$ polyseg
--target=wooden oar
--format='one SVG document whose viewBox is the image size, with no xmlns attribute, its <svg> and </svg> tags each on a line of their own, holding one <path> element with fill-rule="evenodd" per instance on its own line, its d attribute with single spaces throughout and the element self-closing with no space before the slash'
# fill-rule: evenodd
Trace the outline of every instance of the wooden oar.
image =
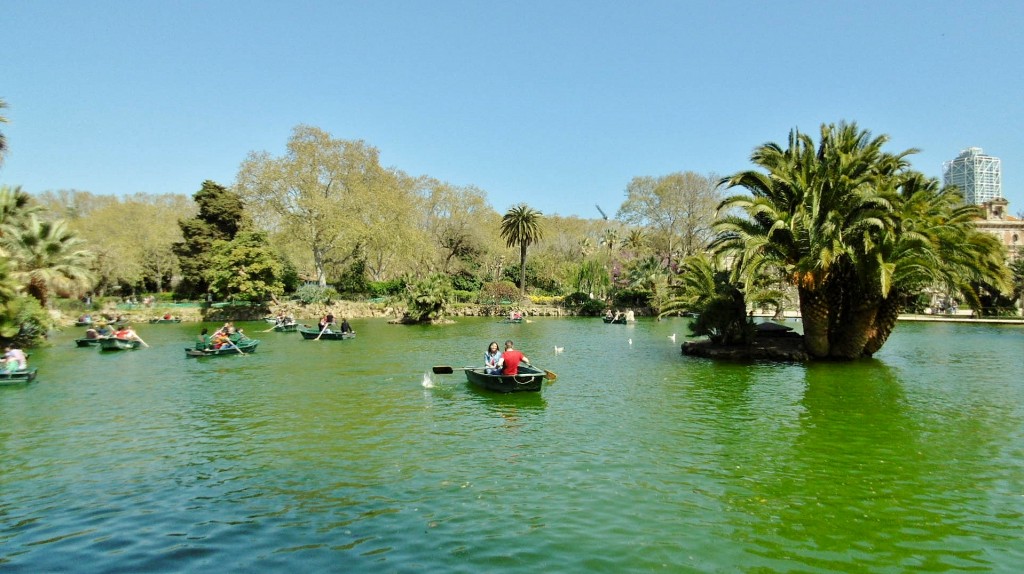
<svg viewBox="0 0 1024 574">
<path fill-rule="evenodd" d="M 325 323 L 324 327 L 323 328 L 319 334 L 314 340 L 320 340 L 321 337 L 326 331 L 331 324 L 332 323 Z"/>
<path fill-rule="evenodd" d="M 544 369 L 538 369 L 543 370 L 546 381 L 552 382 L 557 379 L 557 374 L 551 371 Z M 531 364 L 527 362 L 526 364 L 532 368 L 536 368 Z"/>
<path fill-rule="evenodd" d="M 144 347 L 149 348 L 149 345 L 140 337 L 136 334 L 134 336 L 135 340 L 136 340 L 144 346 Z"/>
<path fill-rule="evenodd" d="M 443 366 L 436 366 L 432 367 L 433 373 L 438 374 L 450 374 L 455 371 L 476 370 L 480 369 L 484 369 L 487 367 L 470 367 L 454 368 L 450 366 Z"/>
</svg>

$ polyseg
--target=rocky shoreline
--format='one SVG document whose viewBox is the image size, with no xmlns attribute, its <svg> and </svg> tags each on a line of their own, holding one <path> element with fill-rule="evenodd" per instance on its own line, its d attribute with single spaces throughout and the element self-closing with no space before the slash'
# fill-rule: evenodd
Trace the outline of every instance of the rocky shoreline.
<svg viewBox="0 0 1024 574">
<path fill-rule="evenodd" d="M 803 336 L 793 334 L 789 336 L 757 336 L 750 345 L 731 346 L 716 344 L 708 340 L 684 342 L 680 348 L 683 355 L 700 357 L 719 360 L 740 361 L 751 361 L 762 360 L 788 362 L 805 362 L 811 359 L 804 349 Z"/>
</svg>

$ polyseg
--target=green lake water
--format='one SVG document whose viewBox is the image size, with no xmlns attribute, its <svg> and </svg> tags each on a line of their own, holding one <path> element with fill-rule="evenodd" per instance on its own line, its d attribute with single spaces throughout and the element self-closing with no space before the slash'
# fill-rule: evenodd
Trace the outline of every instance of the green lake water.
<svg viewBox="0 0 1024 574">
<path fill-rule="evenodd" d="M 151 348 L 113 353 L 73 346 L 82 330 L 71 328 L 31 355 L 40 377 L 31 385 L 0 389 L 0 572 L 1015 572 L 1024 571 L 1024 327 L 904 322 L 875 359 L 849 364 L 724 364 L 680 355 L 687 319 L 605 325 L 598 319 L 540 318 L 518 325 L 468 317 L 446 326 L 394 326 L 379 320 L 355 320 L 356 340 L 305 341 L 296 333 L 256 333 L 265 323 L 243 323 L 246 332 L 263 340 L 254 355 L 187 359 L 183 349 L 200 329 L 198 324 L 136 325 Z M 462 374 L 431 375 L 431 365 L 471 366 L 480 363 L 488 341 L 512 338 L 533 363 L 559 375 L 538 394 L 495 395 L 473 389 Z"/>
</svg>

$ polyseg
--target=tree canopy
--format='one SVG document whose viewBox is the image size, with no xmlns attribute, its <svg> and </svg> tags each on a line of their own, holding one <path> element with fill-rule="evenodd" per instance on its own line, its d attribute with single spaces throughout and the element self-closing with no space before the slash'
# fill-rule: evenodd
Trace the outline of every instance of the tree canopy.
<svg viewBox="0 0 1024 574">
<path fill-rule="evenodd" d="M 993 237 L 979 231 L 971 222 L 979 212 L 909 168 L 906 157 L 915 152 L 885 153 L 886 136 L 875 137 L 851 123 L 822 125 L 818 142 L 794 129 L 785 148 L 772 142 L 756 148 L 751 161 L 765 171 L 742 171 L 722 181 L 730 187 L 745 187 L 751 195 L 734 195 L 721 202 L 720 210 L 738 209 L 739 214 L 725 216 L 717 223 L 715 249 L 734 258 L 748 283 L 774 266 L 782 270 L 789 282 L 797 288 L 804 327 L 805 345 L 810 356 L 849 359 L 871 355 L 879 349 L 892 331 L 903 295 L 937 281 L 957 290 L 970 301 L 978 300 L 970 285 L 981 281 L 999 289 L 1007 288 L 1007 276 L 1001 247 Z"/>
</svg>

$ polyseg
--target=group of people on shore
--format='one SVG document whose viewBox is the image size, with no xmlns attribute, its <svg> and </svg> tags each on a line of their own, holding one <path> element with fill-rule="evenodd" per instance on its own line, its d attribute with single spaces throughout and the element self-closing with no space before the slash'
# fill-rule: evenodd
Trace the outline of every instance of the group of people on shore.
<svg viewBox="0 0 1024 574">
<path fill-rule="evenodd" d="M 514 375 L 518 374 L 519 364 L 525 362 L 528 366 L 531 362 L 523 353 L 515 349 L 513 341 L 509 339 L 504 342 L 504 351 L 499 350 L 498 342 L 493 341 L 489 344 L 484 356 L 485 362 L 485 367 L 487 374 L 498 375 Z"/>
<path fill-rule="evenodd" d="M 27 369 L 28 365 L 27 360 L 27 356 L 22 349 L 16 346 L 10 345 L 5 347 L 3 356 L 0 359 L 0 372 L 10 373 Z"/>
</svg>

